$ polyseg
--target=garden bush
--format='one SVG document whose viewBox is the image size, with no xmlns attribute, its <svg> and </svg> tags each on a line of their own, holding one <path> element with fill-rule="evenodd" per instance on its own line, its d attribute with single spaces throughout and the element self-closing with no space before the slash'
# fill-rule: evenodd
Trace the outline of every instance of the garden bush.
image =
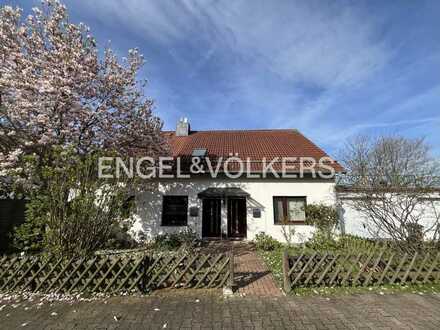
<svg viewBox="0 0 440 330">
<path fill-rule="evenodd" d="M 349 253 L 366 253 L 376 251 L 378 251 L 386 245 L 387 246 L 392 247 L 388 243 L 383 241 L 381 242 L 370 239 L 360 237 L 353 235 L 345 235 L 328 237 L 326 234 L 320 231 L 316 231 L 312 238 L 306 243 L 306 247 L 314 251 L 320 252 Z"/>
<path fill-rule="evenodd" d="M 111 226 L 108 240 L 103 248 L 108 249 L 131 249 L 135 248 L 139 245 L 129 232 L 129 224 L 125 224 L 121 225 L 115 224 Z"/>
<path fill-rule="evenodd" d="M 338 243 L 333 237 L 322 231 L 318 230 L 317 230 L 309 241 L 306 242 L 305 246 L 310 249 L 317 251 L 333 251 L 338 250 Z"/>
<path fill-rule="evenodd" d="M 385 242 L 381 244 L 377 241 L 353 235 L 347 235 L 347 234 L 340 237 L 338 241 L 338 245 L 340 249 L 349 252 L 366 252 L 371 251 L 374 249 L 379 249 Z"/>
<path fill-rule="evenodd" d="M 284 245 L 269 235 L 263 232 L 261 232 L 255 236 L 254 242 L 256 246 L 257 249 L 265 251 L 272 251 L 278 249 L 279 249 Z"/>
<path fill-rule="evenodd" d="M 196 246 L 199 239 L 197 235 L 193 230 L 187 229 L 177 233 L 169 233 L 157 235 L 153 241 L 152 246 L 154 249 L 167 251 L 168 250 L 175 250 L 179 248 L 184 245 L 190 248 Z"/>
<path fill-rule="evenodd" d="M 26 205 L 26 221 L 14 231 L 14 244 L 17 249 L 26 252 L 34 252 L 41 251 L 64 256 L 80 256 L 91 255 L 96 251 L 108 246 L 113 231 L 122 224 L 131 211 L 126 202 L 130 195 L 129 185 L 121 179 L 118 184 L 110 183 L 102 178 L 97 177 L 97 166 L 100 153 L 92 153 L 78 156 L 70 149 L 55 146 L 47 152 L 46 158 L 51 158 L 51 165 L 45 166 L 40 165 L 41 158 L 27 156 L 28 171 L 37 173 L 44 186 L 29 193 L 29 201 Z"/>
<path fill-rule="evenodd" d="M 310 204 L 305 207 L 306 218 L 305 224 L 315 226 L 320 233 L 321 231 L 321 235 L 326 235 L 330 240 L 338 223 L 338 215 L 337 211 L 335 207 L 326 205 L 321 203 L 316 204 Z"/>
</svg>

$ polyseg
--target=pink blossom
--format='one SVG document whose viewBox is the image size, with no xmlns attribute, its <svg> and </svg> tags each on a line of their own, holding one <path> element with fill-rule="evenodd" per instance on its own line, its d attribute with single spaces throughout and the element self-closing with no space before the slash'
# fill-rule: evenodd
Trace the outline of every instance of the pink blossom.
<svg viewBox="0 0 440 330">
<path fill-rule="evenodd" d="M 137 73 L 145 61 L 137 49 L 131 49 L 128 53 L 127 60 L 120 62 L 109 48 L 105 49 L 103 58 L 98 57 L 98 49 L 88 27 L 81 23 L 76 25 L 69 21 L 66 8 L 56 0 L 44 0 L 42 8 L 34 8 L 33 13 L 24 20 L 21 9 L 4 6 L 0 9 L 0 79 L 1 102 L 0 123 L 0 143 L 4 157 L 0 159 L 0 166 L 14 166 L 22 154 L 40 153 L 47 146 L 55 144 L 75 147 L 79 153 L 85 153 L 94 148 L 104 146 L 124 154 L 135 149 L 147 156 L 153 156 L 164 153 L 166 146 L 160 134 L 162 126 L 161 120 L 153 115 L 153 102 L 144 95 L 143 82 L 137 81 Z"/>
</svg>

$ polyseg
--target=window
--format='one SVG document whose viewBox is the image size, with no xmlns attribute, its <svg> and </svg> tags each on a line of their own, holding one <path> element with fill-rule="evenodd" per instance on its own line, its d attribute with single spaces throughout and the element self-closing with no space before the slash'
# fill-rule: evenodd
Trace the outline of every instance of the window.
<svg viewBox="0 0 440 330">
<path fill-rule="evenodd" d="M 187 226 L 188 196 L 171 196 L 163 196 L 162 226 Z"/>
<path fill-rule="evenodd" d="M 192 157 L 199 157 L 201 158 L 206 156 L 207 150 L 208 149 L 202 148 L 195 148 L 192 153 Z"/>
<path fill-rule="evenodd" d="M 299 223 L 301 224 L 305 222 L 305 215 L 306 197 L 273 197 L 274 213 L 274 223 L 280 225 L 287 223 Z"/>
</svg>

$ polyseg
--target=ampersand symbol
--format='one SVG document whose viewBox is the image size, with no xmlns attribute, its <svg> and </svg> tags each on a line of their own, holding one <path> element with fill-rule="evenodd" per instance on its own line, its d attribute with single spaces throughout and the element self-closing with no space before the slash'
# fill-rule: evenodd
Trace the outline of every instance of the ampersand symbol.
<svg viewBox="0 0 440 330">
<path fill-rule="evenodd" d="M 190 172 L 194 174 L 197 174 L 204 173 L 203 166 L 203 164 L 201 164 L 201 160 L 199 157 L 195 157 L 193 158 L 192 159 L 192 164 L 190 167 Z"/>
</svg>

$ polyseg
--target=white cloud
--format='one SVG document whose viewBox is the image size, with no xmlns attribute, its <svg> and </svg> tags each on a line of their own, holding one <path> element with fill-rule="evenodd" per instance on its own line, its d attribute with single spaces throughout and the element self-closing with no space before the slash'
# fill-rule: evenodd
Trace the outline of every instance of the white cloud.
<svg viewBox="0 0 440 330">
<path fill-rule="evenodd" d="M 257 60 L 281 77 L 295 83 L 303 83 L 325 88 L 355 84 L 367 78 L 376 70 L 384 65 L 388 57 L 387 49 L 380 43 L 376 42 L 376 33 L 373 22 L 366 20 L 360 11 L 350 6 L 341 7 L 321 1 L 279 1 L 275 2 L 265 1 L 154 1 L 126 0 L 122 2 L 114 0 L 95 0 L 80 4 L 87 10 L 95 14 L 102 22 L 123 25 L 127 31 L 141 37 L 145 40 L 155 40 L 166 46 L 172 46 L 176 43 L 184 42 L 190 44 L 196 40 L 202 40 L 225 52 L 232 52 L 253 61 Z M 210 58 L 211 47 L 206 52 L 200 51 L 200 59 Z"/>
<path fill-rule="evenodd" d="M 426 117 L 428 118 L 412 119 L 404 120 L 388 122 L 374 122 L 354 125 L 344 130 L 327 135 L 326 138 L 328 142 L 339 141 L 343 141 L 350 137 L 360 133 L 366 130 L 373 129 L 380 129 L 385 128 L 389 129 L 401 127 L 410 127 L 421 126 L 429 124 L 429 125 L 433 124 L 440 123 L 440 117 Z"/>
<path fill-rule="evenodd" d="M 153 42 L 160 45 L 159 51 L 167 52 L 178 67 L 184 71 L 190 87 L 193 79 L 204 79 L 200 72 L 213 61 L 223 60 L 221 67 L 217 66 L 228 86 L 199 94 L 192 100 L 190 109 L 216 109 L 203 119 L 204 124 L 224 124 L 220 119 L 227 118 L 239 111 L 252 122 L 270 127 L 297 127 L 309 134 L 320 143 L 333 144 L 361 131 L 390 127 L 400 128 L 421 125 L 432 125 L 435 119 L 426 113 L 424 118 L 399 117 L 399 113 L 409 112 L 437 92 L 438 88 L 427 91 L 427 95 L 394 99 L 392 91 L 400 88 L 403 96 L 413 74 L 412 70 L 419 70 L 419 65 L 410 65 L 399 70 L 389 71 L 387 65 L 398 55 L 396 49 L 392 50 L 380 32 L 383 17 L 373 17 L 364 13 L 361 3 L 353 2 L 336 3 L 325 1 L 196 1 L 186 0 L 180 1 L 96 0 L 74 4 L 100 20 L 103 25 L 120 26 L 124 32 L 135 35 L 138 41 L 148 43 Z M 161 80 L 158 94 L 158 109 L 162 117 L 168 121 L 177 116 L 190 115 L 182 112 L 182 98 L 187 96 L 171 83 Z M 356 111 L 370 112 L 376 116 L 369 119 L 363 115 L 357 120 L 350 118 L 350 126 L 346 127 L 347 122 L 341 117 Z M 253 112 L 265 110 L 270 114 L 264 120 L 252 118 Z M 368 95 L 372 98 L 346 102 L 348 97 L 361 98 Z M 321 119 L 325 116 L 335 118 L 329 122 Z M 380 108 L 384 104 L 391 104 L 391 108 Z M 225 122 L 232 126 L 245 124 Z M 373 104 L 376 111 L 370 110 Z"/>
<path fill-rule="evenodd" d="M 158 43 L 171 54 L 178 66 L 187 72 L 188 80 L 200 76 L 199 72 L 217 58 L 237 59 L 237 64 L 225 62 L 222 74 L 228 82 L 230 94 L 226 95 L 212 91 L 210 95 L 200 95 L 196 101 L 200 107 L 210 108 L 213 104 L 224 105 L 221 111 L 236 110 L 237 104 L 242 105 L 238 111 L 247 112 L 264 109 L 271 112 L 270 121 L 265 124 L 275 127 L 296 127 L 309 131 L 323 115 L 331 110 L 352 90 L 362 88 L 370 78 L 384 67 L 392 54 L 381 40 L 377 30 L 377 21 L 371 17 L 366 17 L 360 8 L 348 3 L 343 6 L 324 1 L 196 1 L 156 1 L 126 0 L 122 3 L 115 0 L 96 0 L 80 3 L 83 9 L 97 16 L 103 24 L 121 25 L 125 31 L 148 43 L 152 41 Z M 270 85 L 275 78 L 291 85 L 290 90 L 274 90 L 275 86 Z M 303 97 L 305 86 L 320 90 L 319 95 Z M 188 47 L 188 53 L 184 52 L 183 44 Z M 158 99 L 159 107 L 162 100 Z"/>
</svg>

